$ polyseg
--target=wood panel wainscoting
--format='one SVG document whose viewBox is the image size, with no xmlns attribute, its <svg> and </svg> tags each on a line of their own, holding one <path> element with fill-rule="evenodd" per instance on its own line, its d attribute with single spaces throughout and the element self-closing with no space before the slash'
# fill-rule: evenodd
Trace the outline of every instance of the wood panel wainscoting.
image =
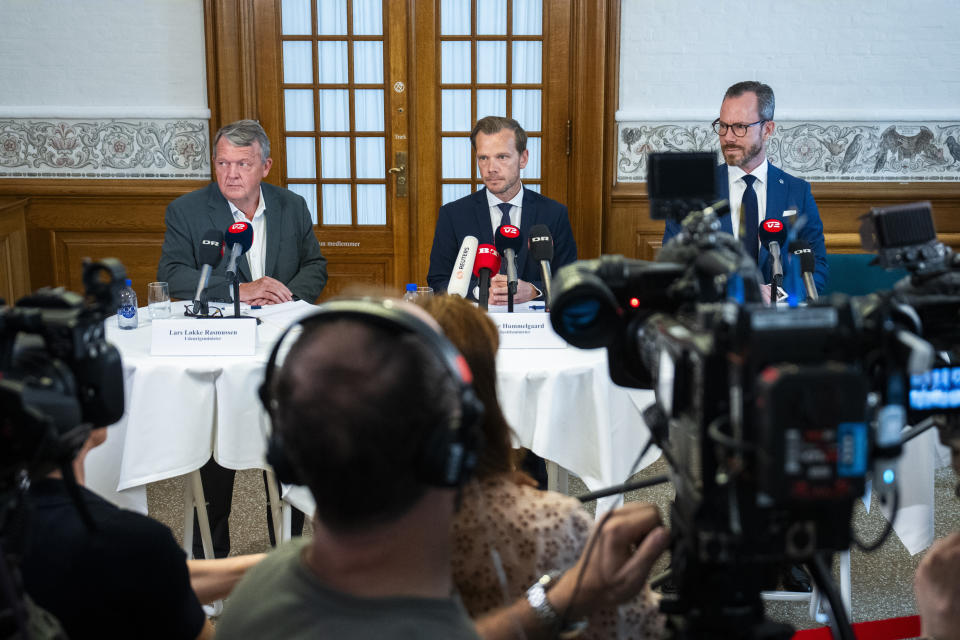
<svg viewBox="0 0 960 640">
<path fill-rule="evenodd" d="M 206 185 L 207 181 L 185 180 L 69 180 L 65 179 L 23 180 L 0 180 L 0 296 L 9 295 L 8 301 L 42 286 L 63 286 L 72 291 L 82 292 L 82 259 L 116 257 L 124 264 L 142 306 L 146 306 L 146 284 L 155 280 L 165 231 L 164 215 L 167 205 L 176 198 Z M 338 242 L 337 227 L 317 228 L 316 233 L 328 262 L 329 282 L 320 299 L 326 299 L 358 282 L 369 289 L 384 289 L 394 278 L 394 265 L 376 238 L 361 237 L 350 243 Z M 23 224 L 18 232 L 14 221 L 19 217 Z M 29 263 L 29 274 L 23 267 Z"/>
<path fill-rule="evenodd" d="M 24 198 L 0 198 L 0 298 L 10 304 L 31 291 L 26 229 L 26 207 L 29 201 Z"/>
<path fill-rule="evenodd" d="M 911 183 L 812 183 L 812 189 L 824 226 L 827 253 L 862 253 L 859 232 L 859 217 L 874 207 L 921 201 L 931 201 L 938 238 L 956 250 L 960 250 L 960 183 L 915 182 Z M 649 218 L 649 207 L 645 182 L 614 185 L 610 195 L 609 215 L 604 226 L 603 254 L 621 254 L 627 257 L 654 260 L 661 247 L 663 222 Z"/>
</svg>

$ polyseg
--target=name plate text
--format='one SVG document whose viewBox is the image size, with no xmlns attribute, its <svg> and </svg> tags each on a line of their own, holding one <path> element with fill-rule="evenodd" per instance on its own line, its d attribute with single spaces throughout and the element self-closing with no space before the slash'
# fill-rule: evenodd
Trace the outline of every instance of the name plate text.
<svg viewBox="0 0 960 640">
<path fill-rule="evenodd" d="M 254 355 L 257 347 L 256 318 L 219 318 L 213 319 L 171 318 L 152 320 L 151 355 L 170 356 L 197 355 L 226 355 L 235 356 Z"/>
<path fill-rule="evenodd" d="M 554 332 L 548 315 L 544 313 L 488 313 L 498 327 L 500 339 L 500 348 L 516 349 L 531 348 L 554 348 L 559 349 L 566 348 L 567 344 L 561 337 Z"/>
</svg>

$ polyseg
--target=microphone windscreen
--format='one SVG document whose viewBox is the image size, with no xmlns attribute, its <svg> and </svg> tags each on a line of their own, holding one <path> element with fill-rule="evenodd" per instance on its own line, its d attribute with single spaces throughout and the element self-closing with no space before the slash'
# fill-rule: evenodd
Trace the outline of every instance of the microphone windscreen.
<svg viewBox="0 0 960 640">
<path fill-rule="evenodd" d="M 218 266 L 223 256 L 224 250 L 224 235 L 220 230 L 210 229 L 202 237 L 199 249 L 199 261 L 201 265 L 208 265 L 214 268 Z"/>
<path fill-rule="evenodd" d="M 463 241 L 454 263 L 453 269 L 447 287 L 447 293 L 451 295 L 458 295 L 461 297 L 466 297 L 469 288 L 470 278 L 475 263 L 478 245 L 478 239 L 473 236 L 466 236 Z"/>
<path fill-rule="evenodd" d="M 813 273 L 815 270 L 815 256 L 810 245 L 807 241 L 800 239 L 795 239 L 790 246 L 790 252 L 800 259 L 801 271 L 805 273 Z"/>
<path fill-rule="evenodd" d="M 485 268 L 490 270 L 493 274 L 499 273 L 501 263 L 501 259 L 495 247 L 488 244 L 483 244 L 478 246 L 477 253 L 473 268 L 473 275 L 480 276 L 480 270 Z"/>
<path fill-rule="evenodd" d="M 245 253 L 251 247 L 253 239 L 253 230 L 251 225 L 243 221 L 232 223 L 228 228 L 226 234 L 226 246 L 231 247 L 235 244 L 241 245 L 241 254 Z"/>
<path fill-rule="evenodd" d="M 788 231 L 782 220 L 771 218 L 763 221 L 760 225 L 758 233 L 761 244 L 765 247 L 774 241 L 783 246 L 787 236 Z"/>
<path fill-rule="evenodd" d="M 520 236 L 520 230 L 516 227 L 512 225 L 503 225 L 497 229 L 495 236 L 495 245 L 498 252 L 502 255 L 506 250 L 511 249 L 517 254 L 520 250 L 522 242 Z"/>
<path fill-rule="evenodd" d="M 530 228 L 528 240 L 528 248 L 533 259 L 538 262 L 553 260 L 554 250 L 553 239 L 549 229 L 546 225 L 538 224 Z"/>
</svg>

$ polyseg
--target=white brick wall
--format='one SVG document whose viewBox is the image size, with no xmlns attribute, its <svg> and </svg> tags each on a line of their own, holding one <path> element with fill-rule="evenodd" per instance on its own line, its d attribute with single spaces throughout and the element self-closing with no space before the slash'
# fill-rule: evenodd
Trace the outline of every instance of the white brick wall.
<svg viewBox="0 0 960 640">
<path fill-rule="evenodd" d="M 622 13 L 619 121 L 674 120 L 711 120 L 716 116 L 725 88 L 739 80 L 756 79 L 770 84 L 777 95 L 777 120 L 960 120 L 960 2 L 953 0 L 785 0 L 778 2 L 745 3 L 726 0 L 622 0 Z"/>
<path fill-rule="evenodd" d="M 0 88 L 0 117 L 88 116 L 93 117 L 208 117 L 202 0 L 0 0 Z"/>
</svg>

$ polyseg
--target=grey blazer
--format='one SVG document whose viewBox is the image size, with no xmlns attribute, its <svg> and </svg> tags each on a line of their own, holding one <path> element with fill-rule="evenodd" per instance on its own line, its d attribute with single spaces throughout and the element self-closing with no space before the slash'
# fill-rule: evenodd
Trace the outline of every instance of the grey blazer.
<svg viewBox="0 0 960 640">
<path fill-rule="evenodd" d="M 322 255 L 306 203 L 302 197 L 288 190 L 261 182 L 265 208 L 267 241 L 264 274 L 285 284 L 295 297 L 313 303 L 321 293 L 327 280 L 326 260 Z M 199 245 L 203 234 L 211 229 L 225 231 L 234 221 L 227 202 L 215 183 L 176 199 L 167 208 L 165 216 L 166 231 L 157 274 L 158 281 L 168 281 L 171 297 L 191 300 L 195 294 L 200 272 Z M 211 274 L 208 289 L 210 300 L 230 300 L 229 287 L 225 273 L 226 259 Z M 237 265 L 241 282 L 251 282 L 251 275 L 246 256 L 241 256 Z"/>
</svg>

